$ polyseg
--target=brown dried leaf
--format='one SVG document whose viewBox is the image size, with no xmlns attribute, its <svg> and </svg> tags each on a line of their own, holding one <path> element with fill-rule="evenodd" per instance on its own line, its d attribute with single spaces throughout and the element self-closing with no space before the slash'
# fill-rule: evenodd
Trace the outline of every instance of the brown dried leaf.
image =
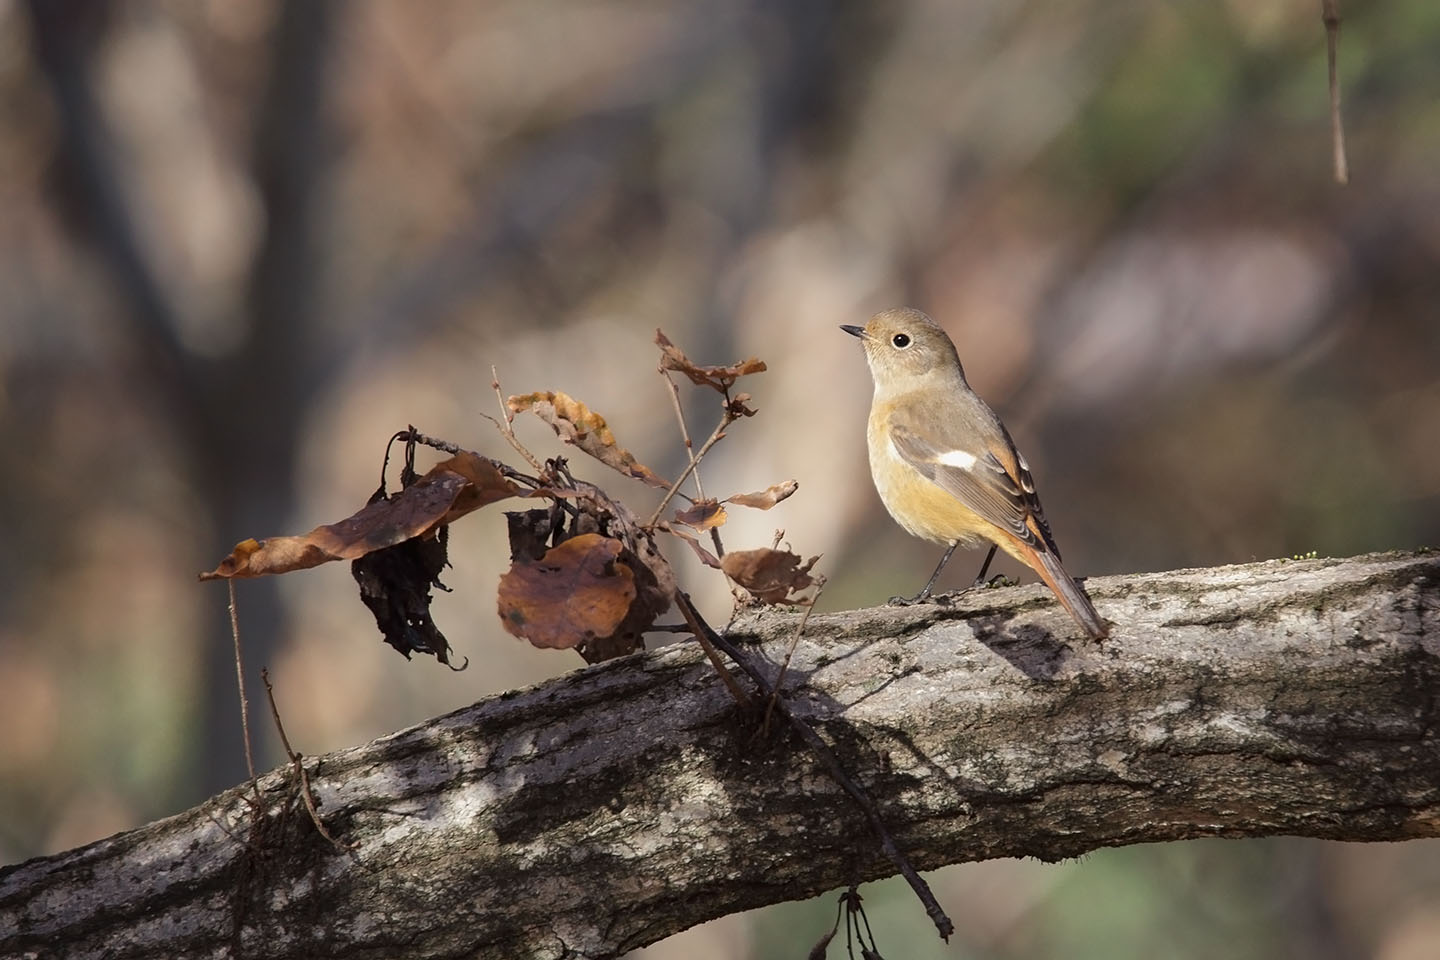
<svg viewBox="0 0 1440 960">
<path fill-rule="evenodd" d="M 697 538 L 683 531 L 667 525 L 666 530 L 670 533 L 688 544 L 701 562 L 706 566 L 716 569 L 722 569 L 721 563 L 718 558 L 699 543 Z"/>
<path fill-rule="evenodd" d="M 820 557 L 812 557 L 802 565 L 800 557 L 787 551 L 765 548 L 727 553 L 720 561 L 722 570 L 733 580 L 750 592 L 760 602 L 770 604 L 790 602 L 790 595 L 814 585 L 815 579 L 808 574 Z"/>
<path fill-rule="evenodd" d="M 725 510 L 721 503 L 713 499 L 702 499 L 696 501 L 688 508 L 675 514 L 674 520 L 701 531 L 708 530 L 723 525 L 728 518 Z"/>
<path fill-rule="evenodd" d="M 763 491 L 752 493 L 734 495 L 728 498 L 724 502 L 750 507 L 767 510 L 794 494 L 798 488 L 798 482 L 792 479 L 769 487 Z"/>
<path fill-rule="evenodd" d="M 636 597 L 635 574 L 628 565 L 618 560 L 625 546 L 619 541 L 593 532 L 574 537 L 547 552 L 540 561 L 517 561 L 499 582 L 499 614 L 507 631 L 541 648 L 572 648 L 610 638 L 625 619 Z"/>
<path fill-rule="evenodd" d="M 754 417 L 758 411 L 748 405 L 752 397 L 747 393 L 741 393 L 730 399 L 726 406 L 729 414 L 734 420 L 743 417 Z"/>
<path fill-rule="evenodd" d="M 628 614 L 611 636 L 587 643 L 580 650 L 587 663 L 596 663 L 643 649 L 644 634 L 671 605 L 675 587 L 675 580 L 668 562 L 657 549 L 650 534 L 642 533 L 635 537 L 625 536 L 632 544 L 621 554 L 620 562 L 631 567 L 635 575 L 636 598 Z"/>
<path fill-rule="evenodd" d="M 343 521 L 317 527 L 305 535 L 243 540 L 213 571 L 200 574 L 201 580 L 281 574 L 341 559 L 355 559 L 433 531 L 487 504 L 521 494 L 520 488 L 502 474 L 492 462 L 472 452 L 464 451 L 438 464 L 413 484 L 388 499 L 377 499 Z"/>
<path fill-rule="evenodd" d="M 661 330 L 657 329 L 655 342 L 661 351 L 661 369 L 676 371 L 685 374 L 695 385 L 708 386 L 726 394 L 740 376 L 762 372 L 767 369 L 766 364 L 754 357 L 726 366 L 703 366 L 692 363 L 668 338 Z"/>
<path fill-rule="evenodd" d="M 589 409 L 584 403 L 558 391 L 544 391 L 508 397 L 507 407 L 512 414 L 529 410 L 548 423 L 563 440 L 578 447 L 584 452 L 621 473 L 659 488 L 669 488 L 668 482 L 637 461 L 633 455 L 618 445 L 603 416 Z"/>
</svg>

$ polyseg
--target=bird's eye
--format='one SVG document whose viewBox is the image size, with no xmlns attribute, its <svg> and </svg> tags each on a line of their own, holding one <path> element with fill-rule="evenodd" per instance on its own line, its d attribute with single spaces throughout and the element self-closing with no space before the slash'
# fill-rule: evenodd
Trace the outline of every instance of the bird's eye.
<svg viewBox="0 0 1440 960">
<path fill-rule="evenodd" d="M 906 333 L 897 333 L 892 338 L 892 344 L 898 349 L 904 349 L 910 345 L 911 339 Z"/>
</svg>

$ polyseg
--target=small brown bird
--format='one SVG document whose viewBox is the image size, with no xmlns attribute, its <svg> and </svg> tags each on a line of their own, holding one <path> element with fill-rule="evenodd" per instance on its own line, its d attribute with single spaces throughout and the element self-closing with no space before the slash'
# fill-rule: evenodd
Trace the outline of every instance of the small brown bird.
<svg viewBox="0 0 1440 960">
<path fill-rule="evenodd" d="M 976 583 L 982 582 L 997 546 L 1035 571 L 1079 624 L 1095 639 L 1108 637 L 1108 628 L 1081 587 L 1064 571 L 1028 467 L 996 413 L 969 387 L 952 340 L 927 314 L 911 308 L 894 308 L 874 315 L 864 327 L 843 324 L 840 329 L 861 339 L 876 387 L 867 432 L 871 472 L 879 494 L 891 516 L 910 534 L 949 546 L 918 598 L 925 599 L 957 546 L 989 541 L 992 545 Z"/>
</svg>

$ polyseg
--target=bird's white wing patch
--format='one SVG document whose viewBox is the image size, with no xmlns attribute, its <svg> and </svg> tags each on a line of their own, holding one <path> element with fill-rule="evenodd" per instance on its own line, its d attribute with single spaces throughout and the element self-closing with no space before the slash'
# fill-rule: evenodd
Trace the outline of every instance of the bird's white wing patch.
<svg viewBox="0 0 1440 960">
<path fill-rule="evenodd" d="M 964 470 L 970 470 L 975 466 L 977 459 L 974 455 L 960 450 L 948 450 L 934 459 L 936 463 Z"/>
</svg>

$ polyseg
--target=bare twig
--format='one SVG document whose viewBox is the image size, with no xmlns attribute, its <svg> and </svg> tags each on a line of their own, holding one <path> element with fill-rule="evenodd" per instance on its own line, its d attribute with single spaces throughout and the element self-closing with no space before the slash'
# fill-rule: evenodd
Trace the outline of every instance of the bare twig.
<svg viewBox="0 0 1440 960">
<path fill-rule="evenodd" d="M 686 424 L 680 399 L 678 386 L 670 376 L 663 366 L 658 368 L 659 373 L 665 381 L 669 389 L 673 407 L 689 461 L 694 462 L 695 456 L 692 441 Z M 703 484 L 697 469 L 695 473 L 695 478 L 697 493 L 700 499 L 704 498 Z"/>
<path fill-rule="evenodd" d="M 1340 184 L 1348 184 L 1348 164 L 1345 145 L 1337 64 L 1338 54 L 1338 38 L 1341 19 L 1338 9 L 1338 0 L 1321 0 L 1322 18 L 1327 35 L 1328 79 L 1329 86 L 1333 163 L 1335 181 Z"/>
<path fill-rule="evenodd" d="M 487 419 L 491 420 L 507 441 L 530 465 L 532 469 L 539 473 L 543 472 L 543 466 L 536 457 L 521 444 L 515 435 L 512 427 L 514 416 L 506 404 L 496 370 L 492 365 L 492 387 L 496 394 L 502 417 L 498 419 L 482 414 Z"/>
<path fill-rule="evenodd" d="M 752 702 L 750 696 L 741 688 L 731 672 L 722 659 L 707 635 L 707 627 L 684 593 L 676 590 L 676 603 L 686 620 L 687 624 L 721 678 L 731 695 L 742 708 L 748 708 Z M 682 603 L 680 597 L 685 597 Z"/>
<path fill-rule="evenodd" d="M 686 468 L 672 484 L 662 500 L 646 523 L 645 527 L 653 527 L 676 495 L 680 486 L 693 472 L 706 454 L 724 435 L 724 431 L 737 417 L 731 413 L 728 404 L 720 422 L 701 448 L 690 460 Z"/>
<path fill-rule="evenodd" d="M 437 438 L 432 438 L 420 432 L 411 424 L 406 431 L 401 431 L 396 434 L 397 439 L 403 439 L 434 448 L 453 455 L 459 454 L 463 449 L 457 444 Z M 498 461 L 491 461 L 501 466 Z"/>
<path fill-rule="evenodd" d="M 823 576 L 816 576 L 817 587 L 814 594 L 804 606 L 804 610 L 789 644 L 774 683 L 774 688 L 767 703 L 762 729 L 768 730 L 771 717 L 796 647 L 803 634 L 809 619 L 827 581 Z"/>
<path fill-rule="evenodd" d="M 523 483 L 535 490 L 550 495 L 560 508 L 573 516 L 579 512 L 572 504 L 567 502 L 545 481 L 517 470 L 502 461 L 489 457 L 485 457 L 503 476 Z M 410 442 L 419 443 L 455 455 L 465 450 L 457 444 L 420 433 L 411 425 L 407 430 L 398 432 L 392 439 L 403 438 Z M 504 429 L 495 418 L 485 414 L 480 415 L 496 424 L 503 434 Z M 544 467 L 537 467 L 543 473 Z"/>
<path fill-rule="evenodd" d="M 314 800 L 308 774 L 304 767 L 302 755 L 294 750 L 291 746 L 282 723 L 267 670 L 262 668 L 261 673 L 273 719 L 285 751 L 299 779 L 301 796 L 311 819 L 320 834 L 333 845 L 348 854 L 354 850 L 353 846 L 338 840 L 331 834 L 320 818 Z"/>
<path fill-rule="evenodd" d="M 831 749 L 807 722 L 793 713 L 784 698 L 776 698 L 775 707 L 826 768 L 830 775 L 863 811 L 884 852 L 914 891 L 943 939 L 947 941 L 954 931 L 953 924 L 939 905 L 929 887 L 897 846 L 873 801 L 860 785 L 850 778 Z M 683 591 L 676 591 L 676 602 L 687 621 L 697 628 L 696 638 L 704 637 L 740 667 L 764 693 L 773 694 L 776 688 L 742 651 L 727 638 L 715 632 L 703 619 Z"/>
<path fill-rule="evenodd" d="M 668 385 L 673 407 L 695 480 L 697 494 L 697 498 L 703 500 L 705 496 L 692 441 L 685 420 L 679 394 L 679 388 L 663 365 L 657 369 Z M 710 533 L 717 555 L 723 557 L 724 551 L 718 528 L 712 526 Z"/>
<path fill-rule="evenodd" d="M 242 734 L 246 764 L 252 787 L 258 792 L 248 721 L 248 700 L 245 687 L 241 640 L 239 627 L 235 583 L 233 579 L 227 579 L 229 595 L 228 609 L 235 657 L 235 669 L 241 712 Z"/>
</svg>

